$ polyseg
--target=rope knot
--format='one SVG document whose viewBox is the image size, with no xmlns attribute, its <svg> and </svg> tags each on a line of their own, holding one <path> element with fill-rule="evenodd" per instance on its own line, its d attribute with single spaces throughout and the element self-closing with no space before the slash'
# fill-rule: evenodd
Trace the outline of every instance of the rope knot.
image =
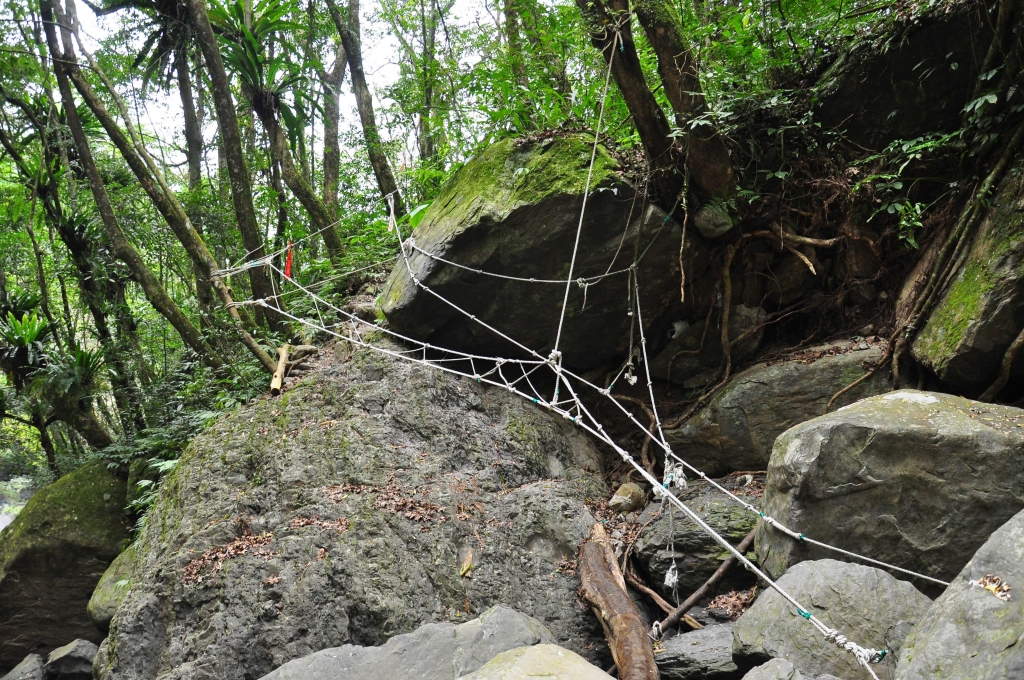
<svg viewBox="0 0 1024 680">
<path fill-rule="evenodd" d="M 562 357 L 562 353 L 557 350 L 552 350 L 547 359 L 547 363 L 554 365 L 556 364 L 560 364 Z"/>
</svg>

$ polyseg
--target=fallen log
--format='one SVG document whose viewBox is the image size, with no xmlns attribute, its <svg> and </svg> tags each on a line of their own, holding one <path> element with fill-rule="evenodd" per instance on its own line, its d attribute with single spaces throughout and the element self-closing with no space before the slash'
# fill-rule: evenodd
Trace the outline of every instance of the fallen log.
<svg viewBox="0 0 1024 680">
<path fill-rule="evenodd" d="M 691 608 L 704 597 L 723 579 L 726 574 L 738 561 L 734 555 L 726 559 L 709 579 L 689 597 L 660 622 L 660 629 L 664 631 L 677 625 Z M 746 552 L 753 544 L 756 530 L 752 529 L 736 548 L 741 554 Z"/>
<path fill-rule="evenodd" d="M 270 391 L 273 396 L 280 395 L 283 382 L 288 364 L 289 345 L 287 343 L 276 349 L 278 360 L 277 367 L 272 378 Z"/>
<path fill-rule="evenodd" d="M 602 625 L 618 671 L 618 677 L 624 680 L 658 680 L 659 676 L 654 659 L 652 645 L 636 607 L 627 594 L 625 583 L 606 532 L 600 523 L 594 523 L 589 539 L 580 547 L 579 560 L 582 584 L 581 593 Z"/>
</svg>

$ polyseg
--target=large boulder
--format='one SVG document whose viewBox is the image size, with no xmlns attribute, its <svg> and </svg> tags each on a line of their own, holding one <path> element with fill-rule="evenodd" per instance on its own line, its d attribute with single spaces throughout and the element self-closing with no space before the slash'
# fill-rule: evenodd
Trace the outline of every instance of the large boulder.
<svg viewBox="0 0 1024 680">
<path fill-rule="evenodd" d="M 817 84 L 815 117 L 827 128 L 841 129 L 849 139 L 864 147 L 881 150 L 894 140 L 916 138 L 926 133 L 957 130 L 962 124 L 962 108 L 967 102 L 978 75 L 978 65 L 984 63 L 984 52 L 991 40 L 990 24 L 973 2 L 948 0 L 931 4 L 934 10 L 900 21 L 895 27 L 856 41 L 842 52 Z M 941 45 L 942 54 L 936 58 L 935 45 Z"/>
<path fill-rule="evenodd" d="M 823 414 L 831 396 L 861 377 L 874 364 L 881 360 L 886 346 L 872 337 L 872 342 L 856 338 L 811 347 L 752 367 L 736 375 L 706 407 L 682 426 L 665 432 L 668 443 L 691 464 L 709 474 L 718 476 L 729 472 L 766 469 L 776 437 L 789 428 Z M 880 371 L 839 399 L 839 406 L 890 390 L 886 377 Z"/>
<path fill-rule="evenodd" d="M 0 671 L 8 671 L 30 653 L 44 654 L 77 637 L 99 643 L 101 636 L 87 616 L 87 604 L 95 586 L 128 537 L 129 527 L 124 515 L 125 483 L 111 474 L 103 463 L 97 462 L 80 468 L 36 492 L 10 525 L 0 532 L 0 634 Z"/>
<path fill-rule="evenodd" d="M 762 510 L 797 533 L 944 581 L 951 581 L 990 534 L 1024 506 L 1024 410 L 983 403 L 943 394 L 905 390 L 872 397 L 792 428 L 777 439 L 769 466 Z M 834 557 L 835 553 L 793 539 L 760 522 L 755 546 L 762 565 L 770 575 L 778 576 L 792 565 L 807 559 Z M 935 587 L 923 581 L 917 585 L 928 593 Z"/>
<path fill-rule="evenodd" d="M 906 635 L 906 630 L 923 616 L 932 601 L 908 582 L 900 581 L 879 569 L 827 559 L 800 563 L 789 570 L 776 582 L 821 621 L 863 647 L 895 651 Z M 848 680 L 870 680 L 870 676 L 851 654 L 829 642 L 773 588 L 765 591 L 737 621 L 733 629 L 733 655 L 738 664 L 747 666 L 774 658 L 785 658 L 801 672 L 811 676 L 829 673 Z M 892 680 L 895 664 L 890 659 L 872 667 L 881 680 Z"/>
<path fill-rule="evenodd" d="M 244 407 L 213 424 L 191 443 L 176 470 L 167 478 L 136 542 L 136 563 L 127 596 L 118 608 L 96 661 L 96 678 L 141 680 L 189 678 L 232 680 L 261 677 L 290 660 L 343 644 L 377 645 L 428 622 L 462 621 L 504 602 L 545 623 L 559 644 L 592 655 L 606 654 L 600 627 L 575 597 L 580 584 L 569 562 L 595 522 L 584 501 L 608 497 L 600 475 L 602 462 L 592 442 L 574 426 L 503 390 L 363 350 L 344 361 L 310 374 L 283 395 Z"/>
<path fill-rule="evenodd" d="M 934 678 L 956 678 L 964 680 L 1001 680 L 1024 677 L 1024 653 L 1020 647 L 1024 638 L 1024 599 L 1019 591 L 1024 583 L 1024 512 L 1020 512 L 993 533 L 948 588 L 934 603 L 907 638 L 897 668 L 896 680 L 930 680 Z M 1001 594 L 1000 582 L 1013 589 Z"/>
<path fill-rule="evenodd" d="M 504 651 L 542 643 L 553 644 L 554 640 L 548 630 L 539 621 L 499 605 L 487 611 L 478 619 L 457 625 L 449 623 L 432 623 L 423 625 L 414 632 L 393 637 L 383 645 L 376 647 L 349 645 L 323 650 L 302 658 L 291 661 L 266 676 L 262 680 L 331 680 L 342 677 L 348 680 L 376 680 L 383 677 L 392 680 L 453 680 L 473 672 Z"/>
<path fill-rule="evenodd" d="M 650 584 L 671 600 L 673 590 L 664 584 L 666 575 L 675 562 L 678 576 L 677 590 L 682 599 L 703 584 L 730 554 L 675 506 L 665 502 L 650 504 L 637 520 L 638 524 L 646 527 L 635 541 L 633 554 L 649 577 Z M 683 501 L 717 532 L 737 546 L 756 525 L 757 517 L 721 493 L 700 482 L 694 482 L 680 496 Z M 731 491 L 756 507 L 760 502 L 758 496 L 761 486 L 753 483 L 746 487 L 741 485 L 736 478 L 717 480 Z M 724 591 L 752 586 L 751 576 L 743 569 L 733 569 L 728 573 L 720 589 Z"/>
<path fill-rule="evenodd" d="M 664 680 L 738 680 L 742 674 L 732 657 L 733 623 L 708 626 L 701 629 L 674 636 L 664 640 L 660 649 L 656 649 L 655 658 L 660 676 Z"/>
<path fill-rule="evenodd" d="M 564 283 L 518 281 L 490 276 L 440 262 L 433 255 L 469 268 L 508 276 L 551 281 L 566 279 L 576 237 L 591 154 L 592 137 L 577 134 L 536 141 L 503 140 L 490 146 L 458 171 L 427 210 L 406 247 L 409 267 L 400 257 L 382 292 L 382 309 L 392 327 L 403 334 L 444 347 L 493 356 L 521 355 L 523 351 L 415 284 L 409 272 L 438 295 L 545 357 L 554 346 L 566 288 Z M 598 148 L 573 276 L 574 281 L 624 270 L 631 266 L 638 229 L 643 229 L 638 272 L 643 319 L 650 323 L 679 295 L 679 247 L 682 230 L 659 209 L 638 197 L 633 187 L 618 174 L 618 164 L 604 147 Z M 631 322 L 626 296 L 627 274 L 620 273 L 581 285 L 572 283 L 560 346 L 566 365 L 588 369 L 626 352 Z"/>
<path fill-rule="evenodd" d="M 464 680 L 528 680 L 534 678 L 544 678 L 548 680 L 608 680 L 610 676 L 572 651 L 548 644 L 542 644 L 529 647 L 522 647 L 502 653 L 474 673 L 464 676 Z"/>
<path fill-rule="evenodd" d="M 1024 326 L 1024 214 L 1021 210 L 1024 187 L 1019 165 L 1016 172 L 1009 172 L 993 199 L 993 205 L 982 222 L 966 258 L 912 345 L 912 355 L 933 371 L 942 380 L 962 390 L 978 393 L 992 383 L 997 376 L 1006 350 Z M 1024 353 L 1020 353 L 1012 367 L 1011 378 L 1024 377 Z"/>
</svg>

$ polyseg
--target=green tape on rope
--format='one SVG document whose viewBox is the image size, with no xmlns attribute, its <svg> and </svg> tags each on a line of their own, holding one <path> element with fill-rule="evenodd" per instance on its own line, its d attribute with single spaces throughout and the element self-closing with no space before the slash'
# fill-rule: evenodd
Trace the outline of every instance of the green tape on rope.
<svg viewBox="0 0 1024 680">
<path fill-rule="evenodd" d="M 798 608 L 797 611 L 799 615 L 808 620 L 810 620 L 811 616 L 811 613 Z"/>
</svg>

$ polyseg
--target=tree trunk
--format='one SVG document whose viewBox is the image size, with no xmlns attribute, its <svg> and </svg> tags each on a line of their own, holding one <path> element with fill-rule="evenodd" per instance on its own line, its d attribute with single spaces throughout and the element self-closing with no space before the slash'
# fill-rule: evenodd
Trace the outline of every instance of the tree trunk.
<svg viewBox="0 0 1024 680">
<path fill-rule="evenodd" d="M 322 235 L 332 260 L 337 263 L 344 254 L 344 249 L 333 224 L 334 220 L 313 189 L 296 167 L 288 143 L 288 138 L 275 113 L 257 102 L 257 96 L 250 94 L 250 100 L 269 138 L 271 157 L 280 165 L 281 173 L 285 183 L 310 215 L 313 225 Z"/>
<path fill-rule="evenodd" d="M 660 677 L 653 656 L 652 645 L 636 607 L 626 592 L 625 584 L 607 535 L 602 525 L 597 521 L 591 530 L 590 537 L 580 548 L 579 561 L 582 585 L 580 591 L 601 623 L 618 670 L 618 676 L 623 680 L 656 680 Z"/>
<path fill-rule="evenodd" d="M 359 0 L 349 0 L 347 21 L 341 14 L 333 0 L 327 0 L 332 19 L 339 33 L 347 56 L 368 155 L 382 196 L 394 195 L 395 216 L 401 219 L 407 212 L 383 147 L 375 117 L 372 99 L 366 80 L 362 61 L 359 16 Z"/>
<path fill-rule="evenodd" d="M 683 175 L 677 171 L 681 151 L 670 136 L 671 128 L 665 115 L 647 84 L 631 33 L 628 0 L 575 0 L 591 34 L 592 44 L 602 53 L 606 61 L 612 60 L 612 74 L 629 110 L 652 170 L 651 186 L 658 201 L 665 209 L 670 209 L 675 202 L 683 186 Z"/>
<path fill-rule="evenodd" d="M 184 131 L 186 143 L 186 156 L 188 171 L 188 184 L 190 192 L 195 190 L 200 186 L 203 143 L 201 130 L 196 110 L 192 87 L 190 69 L 186 49 L 179 45 L 174 51 L 175 64 L 179 93 L 184 116 Z M 195 274 L 196 296 L 202 319 L 209 320 L 212 308 L 213 295 L 208 276 L 203 267 L 197 265 L 193 259 L 193 269 Z M 197 233 L 201 233 L 200 225 L 194 222 Z"/>
<path fill-rule="evenodd" d="M 229 175 L 231 194 L 239 229 L 247 252 L 247 261 L 258 260 L 264 256 L 263 241 L 257 222 L 252 197 L 251 185 L 244 159 L 242 144 L 234 102 L 231 93 L 230 84 L 208 16 L 204 0 L 186 0 L 192 20 L 194 32 L 204 57 L 210 78 L 210 87 L 217 115 L 218 127 Z M 274 293 L 266 268 L 257 266 L 248 269 L 253 297 L 269 300 L 273 299 Z M 268 326 L 275 331 L 282 330 L 278 317 L 271 312 L 265 315 Z M 273 363 L 268 354 L 265 361 Z"/>
<path fill-rule="evenodd" d="M 43 449 L 46 456 L 48 466 L 55 479 L 59 479 L 62 475 L 56 461 L 55 448 L 47 430 L 48 425 L 46 421 L 40 413 L 33 413 L 31 420 L 33 425 L 39 433 L 41 448 Z"/>
<path fill-rule="evenodd" d="M 75 63 L 74 53 L 69 49 L 67 54 L 61 51 L 57 39 L 54 21 L 54 12 L 60 17 L 65 44 L 70 48 L 71 40 L 67 27 L 67 21 L 56 0 L 40 0 L 40 8 L 59 91 L 64 105 L 67 122 L 79 155 L 79 162 L 87 178 L 102 222 L 109 238 L 112 252 L 127 265 L 153 307 L 171 323 L 186 345 L 211 365 L 220 366 L 219 360 L 209 352 L 199 332 L 191 322 L 180 310 L 120 228 L 93 158 L 90 146 L 80 119 L 68 77 L 66 65 Z"/>
<path fill-rule="evenodd" d="M 340 90 L 347 64 L 347 56 L 343 45 L 339 44 L 336 48 L 335 62 L 331 71 L 320 73 L 323 85 L 324 111 L 323 190 L 323 204 L 333 222 L 338 219 L 338 194 L 340 167 L 339 125 L 340 117 Z"/>
<path fill-rule="evenodd" d="M 695 61 L 683 37 L 682 30 L 674 9 L 666 0 L 639 0 L 633 4 L 637 17 L 658 58 L 658 71 L 666 95 L 675 113 L 677 127 L 684 130 L 687 150 L 686 162 L 693 182 L 704 200 L 729 196 L 735 188 L 736 182 L 727 149 L 723 139 L 712 125 L 700 125 L 694 128 L 689 123 L 706 113 L 706 103 L 703 95 Z"/>
<path fill-rule="evenodd" d="M 528 113 L 531 109 L 528 94 L 530 85 L 526 67 L 525 57 L 521 37 L 521 18 L 518 0 L 505 0 L 504 4 L 506 49 L 513 77 L 519 91 L 523 97 L 524 125 L 528 128 L 533 128 L 532 117 Z"/>
</svg>

